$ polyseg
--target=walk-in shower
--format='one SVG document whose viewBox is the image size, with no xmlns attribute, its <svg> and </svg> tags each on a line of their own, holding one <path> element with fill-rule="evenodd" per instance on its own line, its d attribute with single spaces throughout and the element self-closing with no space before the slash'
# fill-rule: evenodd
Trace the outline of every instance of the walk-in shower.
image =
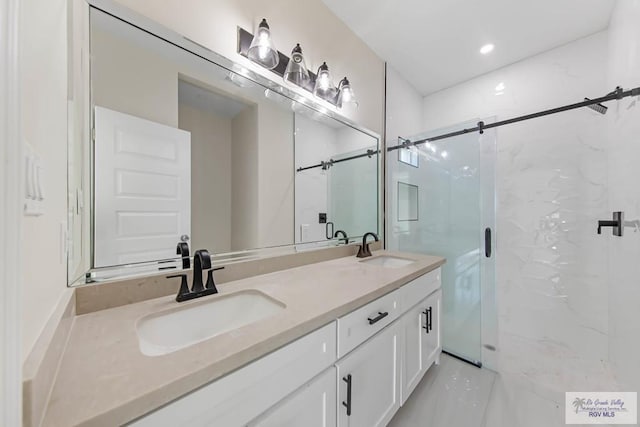
<svg viewBox="0 0 640 427">
<path fill-rule="evenodd" d="M 479 366 L 496 367 L 497 323 L 495 272 L 495 259 L 500 256 L 500 248 L 496 248 L 496 191 L 496 128 L 573 110 L 588 108 L 602 114 L 608 112 L 604 102 L 640 96 L 640 87 L 627 90 L 618 87 L 613 91 L 600 97 L 507 119 L 484 118 L 421 134 L 401 137 L 387 148 L 387 206 L 388 220 L 386 234 L 388 249 L 433 254 L 447 257 L 442 276 L 443 296 L 443 347 L 446 352 Z M 566 187 L 568 178 L 558 171 L 557 176 Z M 600 226 L 607 226 L 611 221 L 600 221 Z M 537 262 L 544 267 L 544 257 Z M 594 233 L 598 223 L 593 220 Z M 571 261 L 559 260 L 560 265 Z M 569 239 L 565 244 L 575 244 Z M 543 232 L 538 238 L 546 238 Z"/>
</svg>

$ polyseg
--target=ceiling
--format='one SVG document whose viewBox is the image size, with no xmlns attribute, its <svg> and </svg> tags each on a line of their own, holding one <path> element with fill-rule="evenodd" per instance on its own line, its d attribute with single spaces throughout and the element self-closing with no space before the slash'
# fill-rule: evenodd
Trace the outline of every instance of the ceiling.
<svg viewBox="0 0 640 427">
<path fill-rule="evenodd" d="M 238 114 L 246 109 L 249 105 L 233 98 L 205 89 L 190 83 L 179 79 L 178 86 L 179 103 L 189 105 L 198 109 L 211 112 L 221 117 L 232 119 Z"/>
<path fill-rule="evenodd" d="M 614 4 L 613 0 L 442 0 L 323 0 L 326 5 L 341 19 L 373 50 L 399 72 L 424 96 L 569 42 L 606 29 Z M 480 47 L 488 43 L 496 45 L 494 51 L 487 55 L 479 54 Z"/>
</svg>

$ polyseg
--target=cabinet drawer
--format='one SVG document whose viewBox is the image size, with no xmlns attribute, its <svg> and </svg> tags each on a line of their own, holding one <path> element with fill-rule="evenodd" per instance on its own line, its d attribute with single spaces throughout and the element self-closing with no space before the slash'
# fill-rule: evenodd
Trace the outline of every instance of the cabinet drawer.
<svg viewBox="0 0 640 427">
<path fill-rule="evenodd" d="M 399 289 L 402 294 L 400 311 L 405 312 L 441 287 L 441 269 L 439 268 L 415 279 Z"/>
<path fill-rule="evenodd" d="M 392 322 L 399 316 L 400 310 L 400 291 L 396 290 L 346 315 L 338 320 L 338 358 L 342 357 Z"/>
</svg>

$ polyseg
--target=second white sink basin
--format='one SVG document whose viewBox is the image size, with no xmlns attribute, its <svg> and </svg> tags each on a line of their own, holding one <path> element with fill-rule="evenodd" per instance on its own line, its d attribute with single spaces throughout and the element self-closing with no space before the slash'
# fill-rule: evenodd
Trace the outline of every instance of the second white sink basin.
<svg viewBox="0 0 640 427">
<path fill-rule="evenodd" d="M 138 321 L 136 327 L 141 352 L 148 356 L 157 356 L 167 354 L 274 315 L 285 308 L 284 304 L 256 290 L 248 290 L 226 295 L 219 295 L 200 302 L 192 303 L 186 306 L 148 315 Z"/>
<path fill-rule="evenodd" d="M 406 266 L 416 261 L 407 259 L 391 256 L 384 255 L 366 259 L 361 261 L 362 263 L 380 266 L 391 268 L 397 268 Z"/>
</svg>

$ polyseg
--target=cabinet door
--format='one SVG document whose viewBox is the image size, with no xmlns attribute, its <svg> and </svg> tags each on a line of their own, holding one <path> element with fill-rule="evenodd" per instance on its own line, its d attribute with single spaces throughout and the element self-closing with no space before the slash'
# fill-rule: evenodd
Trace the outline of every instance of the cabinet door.
<svg viewBox="0 0 640 427">
<path fill-rule="evenodd" d="M 400 337 L 402 330 L 399 322 L 394 322 L 337 363 L 338 385 L 338 427 L 381 427 L 387 424 L 400 406 L 399 397 L 400 380 L 399 375 L 399 353 Z"/>
<path fill-rule="evenodd" d="M 440 339 L 441 335 L 440 330 L 440 309 L 442 292 L 439 290 L 428 296 L 423 305 L 423 310 L 426 311 L 426 321 L 428 327 L 423 347 L 423 354 L 425 369 L 428 369 L 434 361 L 438 359 L 441 352 L 441 344 Z"/>
<path fill-rule="evenodd" d="M 249 422 L 275 405 L 308 382 L 317 375 L 332 367 L 336 360 L 336 323 L 333 322 L 277 350 L 154 411 L 132 422 L 129 426 L 142 427 L 177 426 L 200 427 L 227 427 L 246 426 Z"/>
<path fill-rule="evenodd" d="M 426 342 L 427 338 L 427 314 L 425 314 L 428 303 L 428 298 L 425 298 L 419 303 L 404 314 L 400 322 L 403 328 L 401 376 L 401 401 L 403 405 L 416 386 L 420 381 L 426 371 L 426 357 L 425 350 L 428 351 Z"/>
<path fill-rule="evenodd" d="M 248 427 L 336 427 L 336 369 L 331 367 L 318 377 L 295 392 L 251 423 Z"/>
</svg>

